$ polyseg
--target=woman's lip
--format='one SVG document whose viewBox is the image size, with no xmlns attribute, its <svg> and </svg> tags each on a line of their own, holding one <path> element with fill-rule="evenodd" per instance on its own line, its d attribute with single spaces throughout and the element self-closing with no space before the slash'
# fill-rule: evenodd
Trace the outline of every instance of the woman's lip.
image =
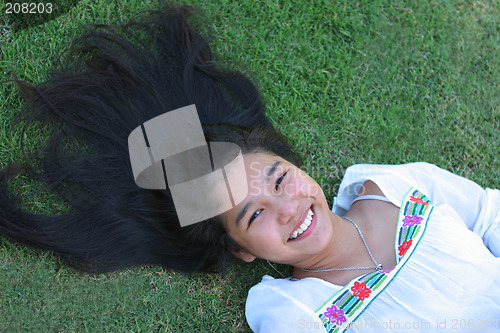
<svg viewBox="0 0 500 333">
<path fill-rule="evenodd" d="M 317 218 L 316 219 L 316 214 L 312 206 L 310 208 L 313 213 L 313 216 L 310 224 L 306 231 L 296 237 L 297 238 L 292 239 L 288 239 L 289 242 L 294 241 L 305 238 L 306 237 L 311 233 L 315 226 Z M 296 230 L 295 228 L 294 230 Z"/>
</svg>

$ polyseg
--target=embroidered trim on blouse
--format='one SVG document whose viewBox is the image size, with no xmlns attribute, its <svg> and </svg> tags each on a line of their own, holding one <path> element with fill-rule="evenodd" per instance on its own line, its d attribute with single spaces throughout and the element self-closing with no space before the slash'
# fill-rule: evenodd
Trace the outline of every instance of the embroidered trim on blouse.
<svg viewBox="0 0 500 333">
<path fill-rule="evenodd" d="M 394 268 L 387 270 L 377 271 L 366 274 L 353 280 L 334 295 L 316 312 L 328 333 L 335 333 L 346 330 L 349 326 L 363 311 L 385 288 L 392 280 L 410 257 L 417 246 L 426 229 L 427 222 L 433 207 L 428 197 L 416 189 L 412 187 L 405 197 L 400 208 L 398 220 L 398 224 L 395 242 L 395 248 L 397 264 Z"/>
</svg>

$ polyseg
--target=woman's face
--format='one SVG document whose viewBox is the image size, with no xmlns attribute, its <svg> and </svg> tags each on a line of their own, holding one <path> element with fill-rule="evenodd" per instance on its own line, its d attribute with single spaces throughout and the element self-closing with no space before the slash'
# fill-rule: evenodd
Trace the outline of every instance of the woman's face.
<svg viewBox="0 0 500 333">
<path fill-rule="evenodd" d="M 242 202 L 224 214 L 225 225 L 230 235 L 244 250 L 234 254 L 246 261 L 251 261 L 256 257 L 284 264 L 295 265 L 308 260 L 321 252 L 332 238 L 331 212 L 323 192 L 319 185 L 303 171 L 294 165 L 280 157 L 264 153 L 251 153 L 244 156 L 248 187 L 248 195 Z"/>
</svg>

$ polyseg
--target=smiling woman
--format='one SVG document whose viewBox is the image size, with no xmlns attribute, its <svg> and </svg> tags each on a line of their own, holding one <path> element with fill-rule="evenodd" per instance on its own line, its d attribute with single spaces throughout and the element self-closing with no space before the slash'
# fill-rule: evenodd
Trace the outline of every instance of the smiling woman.
<svg viewBox="0 0 500 333">
<path fill-rule="evenodd" d="M 482 188 L 473 182 L 427 163 L 396 165 L 355 165 L 347 169 L 331 210 L 321 186 L 300 167 L 300 160 L 266 117 L 258 90 L 247 77 L 238 72 L 224 70 L 215 60 L 206 40 L 189 26 L 189 8 L 180 7 L 142 13 L 129 23 L 115 26 L 95 26 L 74 43 L 53 77 L 33 87 L 18 82 L 29 97 L 19 119 L 26 120 L 25 131 L 36 119 L 48 123 L 50 135 L 48 142 L 22 164 L 8 166 L 0 172 L 0 233 L 12 241 L 56 252 L 69 266 L 88 272 L 106 272 L 129 266 L 161 265 L 166 268 L 189 272 L 223 270 L 232 256 L 251 262 L 257 258 L 291 266 L 294 271 L 289 278 L 277 279 L 267 276 L 249 291 L 246 308 L 247 321 L 255 332 L 351 331 L 375 331 L 388 328 L 398 331 L 418 322 L 435 329 L 452 329 L 497 329 L 500 309 L 500 191 Z M 192 104 L 196 106 L 206 142 L 233 142 L 241 148 L 246 178 L 248 193 L 244 199 L 221 215 L 184 227 L 180 226 L 171 189 L 143 189 L 136 185 L 127 147 L 129 134 L 135 129 L 148 133 L 142 124 L 162 114 Z M 24 209 L 21 201 L 9 188 L 9 182 L 23 167 L 31 178 L 44 184 L 43 190 L 54 190 L 70 208 L 57 216 L 35 214 Z M 207 197 L 221 195 L 212 188 L 202 188 Z M 152 144 L 145 134 L 145 146 L 151 151 Z M 472 323 L 474 327 L 461 327 L 461 322 Z M 234 170 L 229 167 L 225 172 L 230 176 Z"/>
<path fill-rule="evenodd" d="M 325 211 L 325 215 L 315 214 L 318 220 L 317 225 L 327 224 L 333 232 L 313 228 L 307 237 L 291 242 L 275 241 L 261 242 L 257 253 L 262 256 L 272 244 L 282 244 L 275 261 L 283 259 L 294 266 L 294 273 L 289 279 L 274 279 L 266 275 L 262 282 L 250 290 L 247 302 L 247 317 L 252 328 L 259 332 L 286 331 L 299 332 L 309 322 L 308 329 L 328 332 L 387 329 L 392 322 L 392 329 L 399 330 L 417 322 L 435 325 L 444 322 L 453 323 L 458 317 L 468 322 L 482 317 L 480 326 L 487 322 L 498 328 L 500 273 L 500 191 L 482 188 L 470 181 L 426 163 L 414 163 L 400 166 L 376 165 L 357 165 L 348 169 L 342 183 L 332 211 Z M 296 226 L 295 221 L 288 224 L 275 222 L 279 229 L 292 230 Z M 276 201 L 281 205 L 298 196 L 293 195 Z M 301 220 L 303 214 L 290 214 Z M 434 296 L 440 302 L 432 302 Z"/>
<path fill-rule="evenodd" d="M 278 280 L 266 275 L 260 283 L 251 289 L 247 301 L 247 319 L 255 332 L 301 332 L 305 322 L 310 324 L 306 329 L 331 332 L 357 330 L 375 331 L 391 323 L 401 329 L 412 323 L 423 322 L 433 325 L 461 318 L 468 322 L 482 317 L 498 329 L 500 277 L 500 190 L 484 190 L 475 183 L 426 163 L 416 163 L 398 166 L 380 165 L 358 165 L 348 168 L 331 212 L 318 184 L 299 168 L 277 156 L 259 153 L 244 155 L 249 192 L 244 201 L 224 214 L 226 230 L 239 247 L 233 250 L 236 257 L 248 262 L 258 258 L 292 266 L 294 270 L 290 278 Z M 430 291 L 440 302 L 430 302 Z"/>
</svg>

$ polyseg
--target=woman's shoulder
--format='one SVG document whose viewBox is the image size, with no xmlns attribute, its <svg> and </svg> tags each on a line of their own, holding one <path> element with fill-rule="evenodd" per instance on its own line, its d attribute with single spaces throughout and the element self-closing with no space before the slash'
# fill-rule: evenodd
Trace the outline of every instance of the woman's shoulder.
<svg viewBox="0 0 500 333">
<path fill-rule="evenodd" d="M 275 278 L 269 275 L 264 275 L 259 283 L 253 286 L 249 291 L 248 298 L 255 297 L 259 298 L 261 293 L 272 294 L 270 295 L 276 294 L 285 293 L 292 288 L 292 286 L 295 280 L 290 278 Z"/>
<path fill-rule="evenodd" d="M 324 330 L 319 319 L 315 312 L 318 307 L 325 296 L 324 290 L 320 287 L 324 285 L 317 279 L 312 280 L 308 279 L 296 280 L 288 278 L 284 278 L 276 279 L 267 275 L 262 278 L 261 282 L 251 288 L 248 295 L 246 303 L 246 316 L 249 324 L 253 331 L 258 332 L 298 332 L 305 327 L 320 327 Z"/>
<path fill-rule="evenodd" d="M 394 165 L 370 164 L 357 164 L 350 167 L 346 170 L 338 191 L 338 195 L 334 200 L 332 210 L 339 215 L 343 215 L 349 208 L 355 198 L 357 197 L 365 182 L 371 181 L 377 189 L 376 194 L 385 196 L 393 203 L 397 206 L 400 206 L 401 200 L 411 187 L 415 187 L 422 190 L 425 190 L 432 187 L 436 180 L 431 177 L 424 175 L 430 175 L 437 167 L 431 164 L 424 162 L 417 162 L 408 164 Z"/>
<path fill-rule="evenodd" d="M 354 177 L 370 176 L 379 175 L 395 175 L 406 176 L 416 172 L 420 172 L 431 169 L 438 168 L 434 165 L 426 162 L 411 162 L 413 163 L 399 164 L 356 164 L 351 166 L 347 168 L 345 172 L 344 179 Z"/>
<path fill-rule="evenodd" d="M 282 307 L 292 303 L 301 307 L 305 307 L 309 310 L 314 309 L 323 302 L 326 295 L 330 295 L 336 292 L 340 287 L 318 278 L 306 278 L 302 279 L 284 278 L 276 279 L 266 274 L 259 283 L 253 286 L 249 291 L 247 299 L 247 307 L 252 306 L 263 307 L 267 308 L 272 307 Z"/>
<path fill-rule="evenodd" d="M 266 291 L 273 290 L 276 292 L 285 292 L 293 290 L 297 290 L 298 287 L 302 288 L 306 286 L 315 286 L 317 289 L 320 285 L 329 288 L 333 288 L 338 287 L 320 279 L 316 278 L 296 279 L 291 277 L 283 278 L 275 278 L 269 275 L 264 275 L 259 283 L 253 286 L 250 290 L 250 292 L 256 292 L 262 290 Z"/>
</svg>

